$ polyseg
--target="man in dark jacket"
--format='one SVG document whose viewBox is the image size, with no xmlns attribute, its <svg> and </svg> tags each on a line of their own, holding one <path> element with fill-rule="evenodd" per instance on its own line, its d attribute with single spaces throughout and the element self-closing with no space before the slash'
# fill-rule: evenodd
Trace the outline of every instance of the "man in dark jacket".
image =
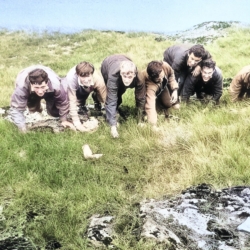
<svg viewBox="0 0 250 250">
<path fill-rule="evenodd" d="M 175 75 L 176 80 L 179 84 L 179 88 L 178 93 L 181 97 L 182 101 L 187 101 L 187 99 L 191 94 L 189 91 L 190 85 L 192 85 L 201 71 L 200 63 L 204 60 L 211 58 L 211 56 L 208 51 L 206 51 L 202 45 L 194 45 L 183 44 L 179 45 L 175 45 L 168 48 L 163 54 L 164 58 L 163 60 L 169 64 L 173 68 Z"/>
<path fill-rule="evenodd" d="M 137 69 L 135 65 L 130 58 L 124 55 L 116 54 L 118 55 L 112 55 L 104 59 L 101 66 L 101 72 L 107 87 L 107 95 L 105 105 L 106 114 L 106 118 L 108 122 L 111 127 L 111 135 L 115 138 L 119 137 L 117 130 L 116 114 L 119 106 L 122 102 L 122 96 L 125 92 L 127 88 L 135 88 L 135 95 L 136 105 L 140 110 L 144 110 L 145 98 L 145 84 L 141 73 L 137 71 Z"/>
<path fill-rule="evenodd" d="M 196 92 L 197 98 L 201 100 L 212 100 L 215 104 L 219 104 L 219 101 L 223 91 L 223 83 L 222 81 L 223 79 L 221 71 L 217 66 L 216 68 L 216 64 L 212 59 L 208 59 L 201 62 L 201 75 L 199 76 L 198 77 L 197 81 L 194 85 L 190 91 L 191 92 L 192 91 Z"/>
</svg>

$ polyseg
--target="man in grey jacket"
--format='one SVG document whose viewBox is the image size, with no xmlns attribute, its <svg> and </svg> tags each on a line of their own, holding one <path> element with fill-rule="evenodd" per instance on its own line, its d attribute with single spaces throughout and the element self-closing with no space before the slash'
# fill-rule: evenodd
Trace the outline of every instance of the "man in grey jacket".
<svg viewBox="0 0 250 250">
<path fill-rule="evenodd" d="M 42 112 L 41 99 L 44 99 L 46 102 L 46 107 L 48 114 L 54 117 L 60 117 L 61 123 L 64 127 L 69 127 L 75 131 L 73 124 L 67 121 L 67 117 L 69 110 L 69 103 L 66 89 L 62 86 L 60 77 L 51 69 L 45 66 L 41 65 L 35 65 L 24 69 L 18 74 L 15 83 L 16 87 L 12 95 L 11 99 L 11 103 L 10 114 L 13 121 L 17 126 L 21 132 L 26 132 L 25 117 L 23 113 L 27 106 L 30 112 Z"/>
<path fill-rule="evenodd" d="M 106 117 L 107 121 L 111 127 L 111 135 L 115 138 L 119 137 L 118 133 L 117 128 L 116 114 L 119 106 L 122 102 L 122 96 L 125 92 L 127 88 L 135 88 L 135 95 L 136 105 L 140 113 L 144 109 L 145 99 L 145 83 L 142 77 L 141 72 L 138 72 L 136 67 L 130 58 L 124 55 L 116 54 L 118 55 L 112 55 L 104 59 L 101 66 L 101 72 L 103 76 L 105 83 L 107 87 L 107 95 L 105 105 L 106 113 Z"/>
<path fill-rule="evenodd" d="M 179 84 L 179 88 L 178 93 L 182 101 L 188 101 L 188 97 L 190 95 L 189 89 L 191 84 L 192 86 L 196 80 L 197 76 L 200 75 L 201 70 L 200 63 L 204 60 L 211 58 L 211 56 L 208 51 L 205 50 L 203 46 L 198 44 L 196 45 L 181 44 L 179 45 L 175 45 L 170 47 L 165 51 L 163 55 L 164 59 L 163 60 L 169 64 L 173 68 L 175 75 L 176 80 Z"/>
<path fill-rule="evenodd" d="M 77 112 L 86 110 L 85 104 L 88 97 L 92 92 L 92 98 L 94 101 L 96 111 L 97 110 L 101 110 L 101 103 L 104 103 L 106 98 L 106 87 L 103 78 L 100 73 L 98 74 L 95 70 L 94 66 L 88 62 L 84 61 L 70 69 L 67 75 L 63 80 L 63 82 L 66 81 L 68 88 L 68 93 L 70 108 L 69 107 L 70 112 L 69 113 L 75 126 L 77 130 L 85 133 L 86 129 L 80 121 L 79 116 Z M 77 110 L 79 106 L 79 111 Z"/>
</svg>

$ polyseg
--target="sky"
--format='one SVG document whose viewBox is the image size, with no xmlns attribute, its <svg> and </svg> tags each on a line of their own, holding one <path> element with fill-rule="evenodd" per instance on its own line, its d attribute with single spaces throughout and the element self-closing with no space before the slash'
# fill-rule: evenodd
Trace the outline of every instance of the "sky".
<svg viewBox="0 0 250 250">
<path fill-rule="evenodd" d="M 70 33 L 75 33 L 86 29 L 143 32 L 168 33 L 178 31 L 183 31 L 203 22 L 212 21 L 238 21 L 246 24 L 250 24 L 250 0 L 39 0 L 0 0 L 0 28 L 12 30 L 45 31 L 43 30 Z"/>
</svg>

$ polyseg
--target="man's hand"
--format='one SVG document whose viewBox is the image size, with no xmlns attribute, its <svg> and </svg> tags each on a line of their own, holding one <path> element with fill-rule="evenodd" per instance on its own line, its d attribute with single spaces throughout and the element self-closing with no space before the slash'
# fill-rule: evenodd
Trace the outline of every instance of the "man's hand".
<svg viewBox="0 0 250 250">
<path fill-rule="evenodd" d="M 113 138 L 118 138 L 119 136 L 117 129 L 118 128 L 114 125 L 112 126 L 111 127 L 111 134 Z"/>
<path fill-rule="evenodd" d="M 198 76 L 201 72 L 201 68 L 198 64 L 192 72 L 193 77 L 194 76 Z"/>
<path fill-rule="evenodd" d="M 26 132 L 27 134 L 27 130 L 26 126 L 22 126 L 24 127 L 19 127 L 19 130 L 20 132 L 25 134 Z"/>
<path fill-rule="evenodd" d="M 64 128 L 68 127 L 72 130 L 76 131 L 76 129 L 74 125 L 70 122 L 66 121 L 62 121 L 61 124 Z"/>
<path fill-rule="evenodd" d="M 171 104 L 173 104 L 177 102 L 178 98 L 178 92 L 176 88 L 172 93 L 171 98 Z"/>
</svg>

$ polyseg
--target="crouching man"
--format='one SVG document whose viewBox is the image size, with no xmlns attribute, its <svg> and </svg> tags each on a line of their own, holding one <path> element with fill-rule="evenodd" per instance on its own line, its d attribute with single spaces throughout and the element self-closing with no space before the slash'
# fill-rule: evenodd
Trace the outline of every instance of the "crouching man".
<svg viewBox="0 0 250 250">
<path fill-rule="evenodd" d="M 117 124 L 116 115 L 118 108 L 122 102 L 122 96 L 125 92 L 127 88 L 135 88 L 135 95 L 136 105 L 138 109 L 142 112 L 144 108 L 145 102 L 145 83 L 140 72 L 138 72 L 136 67 L 134 63 L 127 56 L 118 54 L 116 55 L 112 55 L 104 59 L 101 66 L 101 72 L 103 76 L 105 83 L 107 87 L 107 96 L 105 104 L 106 113 L 106 117 L 107 121 L 111 127 L 111 134 L 113 138 L 119 137 L 117 129 Z"/>
<path fill-rule="evenodd" d="M 233 79 L 230 85 L 229 92 L 231 99 L 233 102 L 242 100 L 244 96 L 249 99 L 250 95 L 250 65 L 243 67 L 236 75 Z"/>
<path fill-rule="evenodd" d="M 217 66 L 216 68 L 216 63 L 212 59 L 208 59 L 201 62 L 201 75 L 199 76 L 197 81 L 194 86 L 194 90 L 196 93 L 198 99 L 202 101 L 210 101 L 210 100 L 214 102 L 214 104 L 219 104 L 220 97 L 222 96 L 223 88 L 223 77 L 221 71 Z M 192 88 L 192 86 L 189 87 Z"/>
<path fill-rule="evenodd" d="M 169 65 L 168 63 L 160 61 L 153 61 L 148 64 L 147 69 L 142 73 L 146 74 L 145 80 L 146 88 L 146 100 L 145 109 L 147 116 L 148 122 L 155 126 L 157 125 L 157 110 L 163 110 L 166 118 L 168 118 L 169 114 L 169 110 L 172 106 L 175 109 L 179 109 L 180 105 L 178 99 L 178 84 L 175 79 L 174 71 Z"/>
<path fill-rule="evenodd" d="M 19 73 L 15 81 L 15 86 L 16 86 L 11 98 L 10 110 L 10 114 L 12 121 L 16 124 L 20 131 L 26 132 L 25 117 L 23 113 L 28 106 L 29 112 L 42 112 L 41 101 L 43 99 L 45 100 L 46 104 L 47 113 L 54 117 L 60 117 L 61 123 L 64 127 L 69 127 L 75 131 L 73 124 L 67 121 L 67 117 L 69 110 L 69 103 L 66 89 L 62 86 L 60 77 L 51 69 L 42 65 L 29 66 L 31 67 L 26 68 Z"/>
<path fill-rule="evenodd" d="M 198 45 L 181 44 L 179 45 L 175 45 L 168 48 L 163 54 L 164 58 L 163 60 L 169 64 L 173 68 L 175 75 L 176 81 L 178 81 L 179 86 L 178 93 L 181 98 L 182 102 L 188 102 L 189 98 L 191 94 L 190 89 L 194 83 L 197 79 L 201 72 L 201 62 L 212 57 L 209 52 L 205 50 L 204 46 L 197 44 Z"/>
<path fill-rule="evenodd" d="M 102 76 L 98 74 L 95 70 L 94 66 L 88 62 L 84 61 L 75 66 L 68 72 L 67 76 L 62 80 L 67 82 L 69 102 L 70 104 L 69 112 L 72 119 L 73 123 L 77 130 L 84 132 L 86 130 L 80 121 L 78 113 L 82 113 L 87 114 L 86 100 L 92 92 L 92 98 L 94 102 L 94 106 L 96 110 L 101 110 L 102 104 L 100 103 L 104 103 L 106 98 L 106 87 Z"/>
</svg>

